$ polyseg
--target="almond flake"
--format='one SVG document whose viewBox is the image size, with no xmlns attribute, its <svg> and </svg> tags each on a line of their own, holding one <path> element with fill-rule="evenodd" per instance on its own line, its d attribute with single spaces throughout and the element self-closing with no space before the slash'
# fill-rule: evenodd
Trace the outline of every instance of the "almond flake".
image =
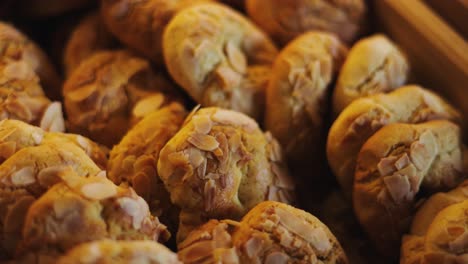
<svg viewBox="0 0 468 264">
<path fill-rule="evenodd" d="M 33 139 L 35 144 L 37 145 L 41 144 L 43 139 L 44 135 L 43 133 L 33 132 L 31 135 Z"/>
<path fill-rule="evenodd" d="M 213 208 L 216 192 L 216 185 L 214 180 L 213 179 L 209 179 L 205 184 L 204 189 L 204 197 L 205 205 L 204 203 L 205 209 L 205 211 L 209 211 Z"/>
<path fill-rule="evenodd" d="M 208 134 L 211 130 L 213 123 L 208 115 L 195 115 L 194 117 L 193 115 L 192 121 L 196 132 L 203 134 Z"/>
<path fill-rule="evenodd" d="M 217 77 L 220 82 L 222 88 L 227 91 L 231 91 L 232 89 L 236 88 L 240 85 L 242 78 L 242 76 L 238 73 L 234 71 L 229 67 L 225 66 L 218 66 L 214 72 L 216 77 Z"/>
<path fill-rule="evenodd" d="M 133 228 L 138 229 L 140 229 L 143 220 L 147 215 L 149 211 L 148 205 L 147 204 L 141 197 L 137 197 L 137 200 L 126 197 L 123 197 L 118 199 L 119 206 L 129 215 L 132 217 L 132 222 Z"/>
<path fill-rule="evenodd" d="M 217 109 L 215 113 L 212 116 L 212 120 L 219 123 L 226 125 L 230 125 L 232 126 L 245 128 L 247 132 L 252 132 L 258 129 L 258 124 L 251 118 L 242 113 L 230 110 L 222 109 Z"/>
<path fill-rule="evenodd" d="M 187 140 L 193 145 L 198 148 L 205 151 L 213 151 L 218 148 L 219 144 L 213 136 L 203 134 L 195 132 L 189 136 Z"/>
<path fill-rule="evenodd" d="M 82 186 L 81 189 L 81 193 L 87 198 L 97 200 L 101 200 L 109 198 L 115 196 L 117 193 L 117 188 L 112 183 L 108 182 L 92 182 L 94 183 L 89 183 Z"/>
<path fill-rule="evenodd" d="M 65 128 L 65 122 L 63 118 L 62 108 L 61 103 L 57 102 L 52 102 L 47 108 L 44 113 L 40 122 L 40 127 L 45 130 L 51 132 L 64 132 Z"/>
<path fill-rule="evenodd" d="M 395 203 L 399 204 L 404 201 L 406 197 L 410 194 L 411 190 L 410 182 L 406 176 L 396 173 L 395 174 L 391 176 L 387 176 L 383 178 L 386 187 L 392 198 Z"/>
<path fill-rule="evenodd" d="M 144 98 L 137 102 L 137 103 L 133 109 L 133 115 L 136 117 L 143 117 L 149 114 L 150 113 L 154 112 L 161 108 L 161 107 L 164 102 L 165 98 L 163 94 L 159 93 L 152 95 Z"/>
<path fill-rule="evenodd" d="M 409 165 L 411 161 L 406 153 L 404 153 L 395 163 L 395 165 L 396 169 L 400 170 Z"/>
<path fill-rule="evenodd" d="M 381 176 L 385 176 L 393 174 L 397 170 L 394 165 L 398 158 L 395 156 L 391 156 L 383 158 L 382 158 L 378 164 L 377 165 L 378 170 Z"/>
<path fill-rule="evenodd" d="M 256 236 L 252 236 L 244 245 L 244 249 L 248 257 L 251 258 L 255 257 L 261 250 L 264 244 L 264 242 L 262 238 Z"/>
<path fill-rule="evenodd" d="M 289 256 L 282 252 L 278 252 L 275 252 L 268 254 L 266 258 L 264 263 L 267 264 L 287 264 L 290 258 L 289 257 Z"/>
<path fill-rule="evenodd" d="M 11 174 L 11 180 L 14 185 L 28 185 L 33 183 L 36 181 L 34 173 L 34 167 L 30 166 L 26 166 L 28 167 L 24 167 L 17 171 Z"/>
<path fill-rule="evenodd" d="M 41 186 L 48 189 L 50 187 L 61 180 L 60 175 L 67 172 L 70 172 L 71 168 L 72 167 L 62 166 L 53 166 L 51 167 L 47 167 L 39 171 L 38 175 L 37 176 L 38 181 Z"/>
<path fill-rule="evenodd" d="M 247 60 L 245 56 L 237 46 L 231 42 L 228 42 L 225 47 L 225 51 L 227 55 L 227 58 L 230 64 L 233 68 L 236 71 L 241 74 L 245 74 L 246 73 L 247 65 Z"/>
</svg>

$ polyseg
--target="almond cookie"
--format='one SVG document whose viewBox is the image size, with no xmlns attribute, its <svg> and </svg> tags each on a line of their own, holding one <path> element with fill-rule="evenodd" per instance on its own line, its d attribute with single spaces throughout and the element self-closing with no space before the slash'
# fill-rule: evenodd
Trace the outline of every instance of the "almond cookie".
<svg viewBox="0 0 468 264">
<path fill-rule="evenodd" d="M 165 226 L 160 223 L 158 219 L 150 214 L 147 203 L 130 188 L 122 188 L 117 186 L 103 176 L 94 176 L 86 178 L 80 177 L 73 173 L 61 174 L 61 182 L 52 187 L 36 201 L 32 204 L 26 216 L 23 231 L 23 239 L 18 252 L 18 256 L 28 252 L 32 252 L 39 255 L 43 254 L 50 255 L 63 253 L 77 245 L 83 243 L 107 238 L 115 240 L 148 240 L 165 242 L 170 235 Z"/>
<path fill-rule="evenodd" d="M 234 233 L 233 238 L 235 247 L 241 250 L 241 263 L 337 263 L 348 263 L 346 255 L 341 246 L 335 237 L 325 225 L 318 219 L 312 215 L 304 211 L 282 203 L 268 201 L 258 205 L 249 212 L 242 220 L 239 229 Z"/>
<path fill-rule="evenodd" d="M 96 174 L 102 170 L 87 156 L 83 150 L 71 144 L 63 142 L 55 143 L 51 142 L 37 146 L 23 148 L 16 152 L 0 165 L 0 254 L 10 256 L 14 253 L 20 239 L 25 216 L 31 204 L 44 193 L 47 189 L 58 181 L 58 175 L 62 173 L 66 167 L 71 167 L 79 176 L 84 176 Z"/>
<path fill-rule="evenodd" d="M 164 58 L 169 72 L 176 82 L 189 93 L 193 99 L 204 106 L 217 106 L 242 112 L 259 121 L 263 115 L 263 100 L 266 81 L 251 81 L 252 78 L 268 80 L 268 70 L 277 54 L 277 49 L 268 37 L 247 19 L 235 11 L 224 5 L 212 3 L 205 3 L 196 5 L 183 9 L 171 20 L 165 31 L 163 38 L 163 44 Z M 253 72 L 253 67 L 265 67 L 265 75 L 261 76 Z"/>
<path fill-rule="evenodd" d="M 191 229 L 205 222 L 210 218 L 219 219 L 239 219 L 250 209 L 260 202 L 267 200 L 276 200 L 288 203 L 293 201 L 292 193 L 294 187 L 283 159 L 280 146 L 269 133 L 264 134 L 254 120 L 239 112 L 212 107 L 199 110 L 188 117 L 186 122 L 179 132 L 164 146 L 160 153 L 158 164 L 158 173 L 170 193 L 172 202 L 181 208 L 180 222 L 177 240 L 181 241 Z"/>
<path fill-rule="evenodd" d="M 110 147 L 118 142 L 130 127 L 130 123 L 133 114 L 142 115 L 157 109 L 170 98 L 163 95 L 158 104 L 151 101 L 150 110 L 147 104 L 137 108 L 138 102 L 145 98 L 152 98 L 163 91 L 170 93 L 173 89 L 172 85 L 161 73 L 157 74 L 153 72 L 149 64 L 146 60 L 137 57 L 126 51 L 101 51 L 84 60 L 66 81 L 63 91 L 66 111 L 68 116 L 68 123 L 70 131 L 87 136 L 96 141 Z"/>
<path fill-rule="evenodd" d="M 383 127 L 367 140 L 360 151 L 357 161 L 353 192 L 353 201 L 355 213 L 359 221 L 371 239 L 382 253 L 388 256 L 397 256 L 401 238 L 408 229 L 415 211 L 417 199 L 437 191 L 453 188 L 462 181 L 465 176 L 462 171 L 463 163 L 463 148 L 460 128 L 455 124 L 445 120 L 437 120 L 419 124 L 393 124 Z"/>
<path fill-rule="evenodd" d="M 58 259 L 57 264 L 125 264 L 129 263 L 152 264 L 183 264 L 178 259 L 176 254 L 171 251 L 163 245 L 152 241 L 123 241 L 102 240 L 98 241 L 82 244 L 73 248 L 63 256 Z"/>
<path fill-rule="evenodd" d="M 417 86 L 412 85 L 400 88 L 388 94 L 378 94 L 358 99 L 349 105 L 338 117 L 334 122 L 328 134 L 327 147 L 327 158 L 331 168 L 339 183 L 347 196 L 350 197 L 353 183 L 356 160 L 359 151 L 366 140 L 382 127 L 388 124 L 395 123 L 419 123 L 436 119 L 446 119 L 460 123 L 461 118 L 459 113 L 439 96 L 429 91 Z"/>
<path fill-rule="evenodd" d="M 179 258 L 185 263 L 285 263 L 348 263 L 345 253 L 336 239 L 326 226 L 313 216 L 306 212 L 283 203 L 268 201 L 257 205 L 239 222 L 228 220 L 219 221 L 212 220 L 190 233 L 186 240 L 179 245 Z"/>
<path fill-rule="evenodd" d="M 0 60 L 0 120 L 9 119 L 14 119 L 23 121 L 35 125 L 39 126 L 48 131 L 64 131 L 65 127 L 63 116 L 61 103 L 57 102 L 51 102 L 45 95 L 39 83 L 39 79 L 30 66 L 24 61 Z"/>
<path fill-rule="evenodd" d="M 335 34 L 346 43 L 350 43 L 362 32 L 365 22 L 366 9 L 365 1 L 361 0 L 286 0 L 246 0 L 246 8 L 250 18 L 278 42 L 284 45 L 297 36 L 305 32 L 312 30 L 318 30 L 330 32 Z"/>
<path fill-rule="evenodd" d="M 61 80 L 56 71 L 44 52 L 39 47 L 11 25 L 0 21 L 0 59 L 2 63 L 15 62 L 19 65 L 23 64 L 28 65 L 39 78 L 41 86 L 43 87 L 47 95 L 54 99 L 60 99 Z M 11 74 L 18 75 L 25 74 L 24 66 L 22 66 L 18 69 L 12 70 Z"/>
<path fill-rule="evenodd" d="M 135 190 L 137 194 L 144 198 L 150 206 L 150 211 L 161 220 L 162 223 L 166 224 L 171 232 L 175 232 L 178 221 L 178 209 L 171 203 L 169 194 L 159 176 L 157 170 L 157 163 L 161 149 L 177 132 L 180 128 L 186 115 L 186 111 L 182 105 L 174 103 L 166 107 L 147 116 L 133 127 L 123 138 L 120 143 L 113 148 L 110 154 L 108 169 L 108 178 L 118 185 L 122 184 L 130 186 Z"/>
<path fill-rule="evenodd" d="M 102 169 L 106 169 L 107 159 L 107 152 L 105 148 L 82 136 L 73 134 L 54 132 L 48 132 L 38 127 L 30 125 L 21 121 L 10 119 L 0 121 L 0 162 L 4 161 L 21 149 L 28 147 L 37 146 L 42 144 L 53 143 L 58 145 L 62 142 L 68 144 L 72 144 L 80 148 Z"/>
<path fill-rule="evenodd" d="M 409 73 L 409 63 L 404 55 L 392 41 L 382 34 L 379 34 L 359 40 L 351 49 L 340 72 L 336 86 L 333 93 L 333 111 L 336 116 L 347 106 L 353 101 L 358 98 L 377 93 L 387 93 L 403 85 L 407 80 Z"/>
<path fill-rule="evenodd" d="M 297 38 L 281 51 L 274 64 L 270 81 L 267 90 L 265 121 L 265 126 L 279 141 L 285 150 L 288 160 L 296 162 L 307 159 L 310 164 L 310 157 L 316 155 L 318 151 L 317 144 L 322 141 L 324 126 L 324 117 L 328 105 L 326 104 L 329 84 L 337 73 L 346 55 L 347 49 L 333 34 L 319 32 L 309 32 Z"/>
<path fill-rule="evenodd" d="M 77 68 L 82 61 L 98 51 L 109 49 L 116 46 L 116 41 L 112 35 L 108 32 L 103 23 L 100 16 L 96 11 L 84 17 L 73 30 L 67 42 L 66 43 L 63 58 L 63 62 L 66 75 L 69 76 L 73 70 Z"/>
<path fill-rule="evenodd" d="M 404 236 L 401 251 L 400 264 L 421 263 L 463 263 L 467 261 L 466 256 L 468 248 L 467 231 L 468 213 L 468 181 L 465 181 L 456 188 L 446 193 L 437 193 L 430 197 L 421 207 L 415 215 L 409 234 Z"/>
<path fill-rule="evenodd" d="M 175 14 L 184 8 L 202 2 L 207 2 L 210 0 L 101 0 L 101 14 L 108 28 L 117 38 L 128 46 L 160 65 L 164 64 L 163 58 L 162 45 L 163 32 L 169 22 Z"/>
</svg>

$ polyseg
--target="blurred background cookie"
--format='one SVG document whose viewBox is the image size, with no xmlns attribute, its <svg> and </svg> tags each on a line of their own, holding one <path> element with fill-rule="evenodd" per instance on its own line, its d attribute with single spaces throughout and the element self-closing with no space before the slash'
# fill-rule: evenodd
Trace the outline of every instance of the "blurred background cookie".
<svg viewBox="0 0 468 264">
<path fill-rule="evenodd" d="M 351 197 L 357 155 L 362 146 L 368 138 L 381 128 L 389 124 L 396 123 L 420 123 L 431 120 L 446 119 L 461 124 L 461 117 L 459 113 L 441 97 L 430 91 L 414 85 L 409 85 L 398 89 L 387 94 L 379 94 L 357 99 L 352 103 L 340 114 L 331 127 L 328 135 L 327 146 L 327 158 L 333 173 L 347 196 Z"/>
<path fill-rule="evenodd" d="M 88 14 L 80 20 L 69 37 L 64 48 L 63 63 L 66 75 L 69 76 L 74 69 L 78 67 L 81 62 L 98 51 L 110 49 L 117 46 L 117 41 L 107 30 L 98 12 L 93 12 Z"/>
<path fill-rule="evenodd" d="M 379 34 L 359 40 L 350 50 L 341 70 L 335 87 L 333 93 L 333 114 L 336 116 L 348 105 L 353 101 L 358 98 L 373 94 L 389 92 L 402 86 L 407 81 L 409 73 L 409 63 L 404 55 L 395 44 L 390 41 L 386 36 Z"/>
<path fill-rule="evenodd" d="M 116 51 L 101 51 L 84 60 L 65 82 L 63 89 L 65 108 L 68 116 L 67 125 L 71 132 L 85 135 L 98 142 L 110 147 L 118 142 L 130 127 L 134 108 L 140 100 L 165 92 L 170 99 L 170 94 L 174 92 L 172 83 L 165 78 L 163 74 L 154 72 L 147 61 L 122 50 Z M 149 109 L 142 109 L 140 118 L 165 103 L 165 95 L 159 104 Z"/>
<path fill-rule="evenodd" d="M 163 38 L 163 49 L 166 66 L 173 79 L 196 101 L 204 106 L 217 106 L 242 112 L 260 121 L 263 116 L 265 86 L 268 78 L 268 71 L 277 54 L 277 50 L 273 43 L 265 34 L 246 18 L 229 7 L 220 4 L 210 3 L 196 5 L 183 9 L 171 20 L 166 29 Z M 256 69 L 265 67 L 265 75 L 260 77 Z M 252 78 L 264 81 L 251 81 Z"/>
<path fill-rule="evenodd" d="M 96 242 L 85 243 L 73 248 L 64 255 L 58 259 L 57 264 L 108 264 L 112 263 L 119 264 L 135 263 L 158 264 L 181 264 L 177 257 L 178 256 L 163 245 L 153 241 L 125 241 L 101 240 Z"/>
<path fill-rule="evenodd" d="M 245 0 L 247 12 L 249 17 L 278 42 L 283 45 L 305 32 L 312 30 L 326 31 L 335 34 L 344 42 L 349 44 L 359 36 L 364 30 L 367 24 L 366 17 L 367 8 L 364 0 L 279 0 Z"/>
<path fill-rule="evenodd" d="M 146 57 L 159 65 L 164 65 L 162 47 L 162 39 L 165 28 L 175 14 L 186 7 L 199 3 L 211 1 L 209 0 L 117 0 L 101 0 L 101 15 L 108 28 L 119 40 Z"/>
<path fill-rule="evenodd" d="M 393 257 L 397 256 L 402 235 L 408 230 L 414 213 L 417 200 L 436 192 L 451 189 L 458 185 L 463 179 L 463 148 L 460 128 L 455 124 L 445 120 L 438 120 L 419 124 L 393 124 L 385 126 L 368 139 L 361 149 L 357 160 L 353 191 L 353 201 L 355 213 L 357 218 L 377 248 L 388 257 Z"/>
<path fill-rule="evenodd" d="M 410 231 L 403 237 L 401 251 L 400 263 L 407 264 L 420 262 L 421 263 L 464 263 L 464 257 L 463 252 L 466 250 L 467 244 L 468 199 L 468 180 L 464 182 L 451 191 L 444 193 L 443 192 L 432 195 L 419 209 L 414 217 Z"/>
</svg>

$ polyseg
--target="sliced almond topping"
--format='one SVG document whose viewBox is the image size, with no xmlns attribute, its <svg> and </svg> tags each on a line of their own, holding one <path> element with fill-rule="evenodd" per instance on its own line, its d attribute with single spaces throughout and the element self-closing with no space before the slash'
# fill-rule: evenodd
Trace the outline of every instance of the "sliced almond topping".
<svg viewBox="0 0 468 264">
<path fill-rule="evenodd" d="M 234 133 L 228 140 L 228 142 L 231 152 L 236 152 L 239 147 L 240 147 L 241 143 L 241 138 L 239 134 L 238 133 Z"/>
<path fill-rule="evenodd" d="M 107 172 L 105 170 L 101 170 L 100 172 L 96 174 L 96 177 L 105 178 L 107 178 Z"/>
<path fill-rule="evenodd" d="M 3 75 L 8 78 L 22 80 L 31 80 L 36 79 L 38 78 L 35 73 L 31 66 L 24 61 L 20 60 L 22 61 L 11 62 L 6 65 L 3 70 Z"/>
<path fill-rule="evenodd" d="M 427 131 L 422 133 L 418 141 L 412 143 L 410 149 L 410 156 L 411 160 L 418 170 L 424 171 L 427 170 L 437 154 L 438 148 L 434 136 L 431 131 Z"/>
<path fill-rule="evenodd" d="M 246 253 L 249 258 L 252 258 L 259 254 L 263 246 L 264 242 L 260 237 L 256 236 L 252 236 L 244 245 L 244 249 Z"/>
<path fill-rule="evenodd" d="M 277 251 L 279 252 L 274 252 L 269 254 L 266 258 L 264 263 L 267 264 L 287 264 L 290 258 L 289 257 L 289 256 L 282 252 L 281 252 Z"/>
<path fill-rule="evenodd" d="M 382 158 L 378 164 L 377 163 L 377 167 L 381 176 L 385 176 L 393 174 L 397 170 L 394 165 L 398 158 L 395 156 L 391 156 L 383 158 Z"/>
<path fill-rule="evenodd" d="M 185 119 L 183 125 L 184 126 L 190 121 L 192 120 L 193 116 L 197 113 L 201 106 L 199 103 L 198 105 L 194 107 L 187 117 Z"/>
<path fill-rule="evenodd" d="M 310 243 L 317 250 L 319 254 L 324 254 L 330 250 L 331 250 L 332 246 L 325 231 L 320 227 L 314 227 L 309 223 L 300 217 L 292 213 L 288 212 L 284 209 L 280 207 L 275 207 L 275 212 L 279 217 L 282 224 L 291 232 L 301 237 Z"/>
<path fill-rule="evenodd" d="M 207 180 L 204 187 L 204 203 L 205 211 L 209 211 L 213 208 L 216 192 L 216 185 L 214 180 L 212 179 Z"/>
<path fill-rule="evenodd" d="M 239 73 L 242 74 L 246 73 L 247 65 L 247 60 L 243 53 L 241 51 L 236 45 L 231 42 L 228 42 L 225 47 L 225 51 L 227 55 L 228 60 L 233 69 Z"/>
<path fill-rule="evenodd" d="M 207 159 L 203 159 L 203 162 L 199 165 L 197 169 L 197 173 L 199 178 L 204 179 L 206 174 L 207 164 Z"/>
<path fill-rule="evenodd" d="M 11 174 L 11 180 L 14 185 L 28 185 L 33 183 L 36 182 L 35 176 L 34 173 L 34 167 L 30 166 L 26 166 L 28 167 L 24 167 L 17 171 Z"/>
<path fill-rule="evenodd" d="M 51 132 L 64 132 L 65 128 L 65 122 L 63 118 L 62 108 L 61 103 L 57 102 L 52 102 L 47 108 L 44 113 L 40 122 L 40 127 L 45 130 Z"/>
<path fill-rule="evenodd" d="M 71 168 L 70 167 L 62 166 L 53 166 L 51 167 L 47 167 L 39 171 L 37 178 L 40 185 L 45 188 L 49 188 L 50 187 L 56 183 L 60 182 L 61 178 L 60 177 L 61 174 L 71 170 Z"/>
<path fill-rule="evenodd" d="M 169 162 L 175 166 L 187 166 L 185 165 L 189 164 L 189 160 L 186 154 L 182 151 L 178 152 L 170 153 L 168 156 L 168 158 Z"/>
<path fill-rule="evenodd" d="M 411 190 L 410 183 L 407 177 L 403 175 L 396 173 L 395 174 L 391 176 L 387 176 L 383 178 L 384 183 L 394 202 L 398 204 L 404 201 L 406 197 L 410 194 Z"/>
<path fill-rule="evenodd" d="M 147 203 L 140 197 L 139 196 L 136 200 L 127 197 L 123 197 L 118 199 L 118 203 L 121 208 L 129 215 L 131 216 L 133 221 L 132 222 L 133 228 L 138 229 L 140 229 L 143 220 L 147 215 L 149 211 L 149 209 Z"/>
<path fill-rule="evenodd" d="M 75 139 L 79 146 L 88 153 L 91 149 L 90 145 L 90 141 L 86 138 L 80 135 L 76 135 Z"/>
<path fill-rule="evenodd" d="M 243 127 L 248 132 L 252 132 L 258 129 L 258 124 L 251 118 L 239 112 L 223 109 L 218 109 L 212 116 L 212 120 L 219 123 L 226 125 L 230 125 L 238 127 Z"/>
<path fill-rule="evenodd" d="M 199 167 L 203 162 L 204 162 L 205 158 L 202 154 L 200 150 L 196 148 L 188 148 L 190 149 L 186 149 L 189 159 L 191 165 L 195 168 Z"/>
<path fill-rule="evenodd" d="M 194 117 L 193 115 L 192 121 L 194 125 L 195 131 L 202 134 L 207 134 L 210 132 L 213 125 L 213 123 L 208 115 L 195 115 Z"/>
<path fill-rule="evenodd" d="M 109 198 L 114 196 L 117 194 L 117 190 L 116 186 L 109 182 L 92 182 L 94 183 L 89 183 L 82 186 L 81 189 L 81 193 L 87 198 L 97 200 L 101 200 Z"/>
<path fill-rule="evenodd" d="M 214 72 L 219 81 L 222 88 L 227 91 L 230 91 L 235 88 L 239 86 L 242 78 L 240 74 L 232 70 L 229 66 L 218 66 Z"/>
<path fill-rule="evenodd" d="M 203 134 L 195 132 L 189 136 L 187 140 L 193 145 L 198 148 L 205 151 L 213 151 L 219 147 L 219 144 L 213 136 Z"/>
<path fill-rule="evenodd" d="M 399 170 L 400 170 L 409 165 L 411 161 L 406 153 L 404 153 L 395 163 L 395 167 Z"/>
<path fill-rule="evenodd" d="M 152 95 L 142 99 L 142 100 L 138 101 L 134 108 L 133 109 L 133 115 L 136 117 L 143 117 L 147 115 L 152 112 L 154 112 L 161 108 L 161 107 L 164 102 L 165 98 L 163 94 L 159 93 Z"/>
<path fill-rule="evenodd" d="M 35 144 L 38 145 L 42 143 L 43 138 L 44 134 L 43 133 L 33 132 L 31 135 L 33 139 Z"/>
</svg>

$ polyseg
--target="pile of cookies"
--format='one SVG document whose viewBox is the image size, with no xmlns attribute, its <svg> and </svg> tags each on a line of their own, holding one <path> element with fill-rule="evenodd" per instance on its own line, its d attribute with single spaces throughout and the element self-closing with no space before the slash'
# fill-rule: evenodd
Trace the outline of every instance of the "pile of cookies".
<svg viewBox="0 0 468 264">
<path fill-rule="evenodd" d="M 58 1 L 19 0 L 0 3 L 0 63 L 0 261 L 7 263 L 378 263 L 468 263 L 468 155 L 465 149 L 463 116 L 449 102 L 428 89 L 408 82 L 412 80 L 410 63 L 401 49 L 384 34 L 370 34 L 368 15 L 371 11 L 364 0 L 339 1 L 335 0 L 247 0 L 243 1 L 189 0 L 89 0 Z"/>
</svg>

